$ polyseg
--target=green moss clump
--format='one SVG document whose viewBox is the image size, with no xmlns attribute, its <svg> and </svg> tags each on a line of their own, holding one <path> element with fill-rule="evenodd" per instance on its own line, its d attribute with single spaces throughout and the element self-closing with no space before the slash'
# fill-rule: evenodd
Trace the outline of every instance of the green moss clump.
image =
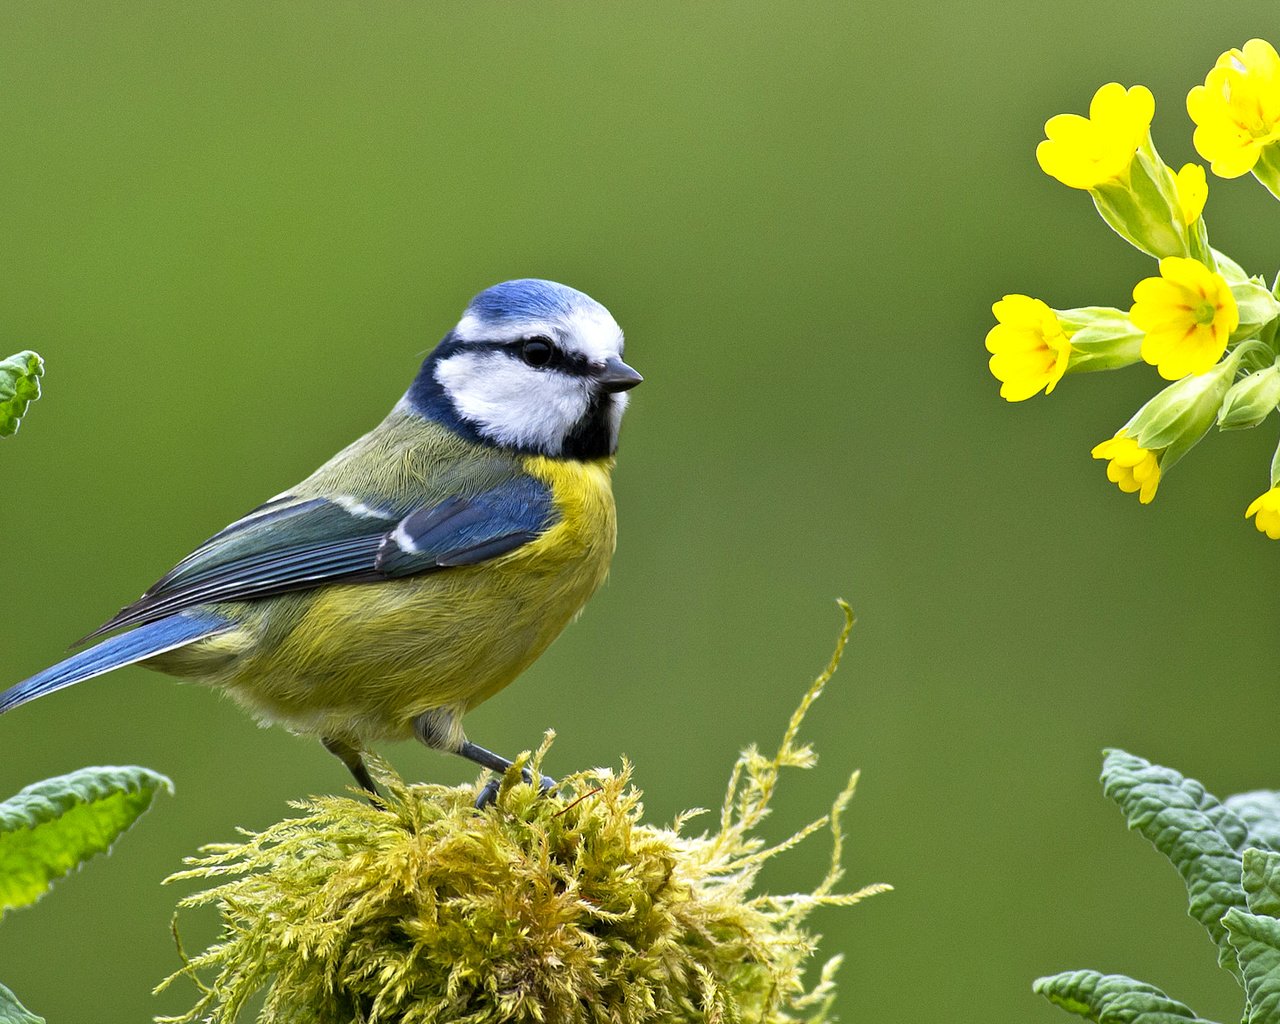
<svg viewBox="0 0 1280 1024">
<path fill-rule="evenodd" d="M 811 767 L 814 753 L 796 740 L 802 718 L 834 672 L 852 620 L 845 605 L 846 624 L 831 664 L 806 693 L 773 757 L 746 750 L 733 769 L 715 833 L 684 835 L 690 812 L 665 829 L 642 823 L 641 791 L 632 784 L 632 769 L 582 771 L 563 780 L 557 798 L 539 797 L 514 768 L 506 777 L 495 808 L 477 813 L 474 788 L 406 784 L 380 765 L 379 778 L 388 794 L 383 810 L 348 797 L 321 797 L 296 805 L 304 813 L 236 843 L 206 847 L 176 879 L 217 879 L 217 886 L 183 900 L 182 907 L 217 903 L 224 921 L 222 938 L 161 985 L 186 975 L 202 992 L 192 1011 L 169 1022 L 234 1022 L 256 992 L 267 992 L 259 1020 L 271 1024 L 389 1024 L 543 1022 L 549 1024 L 667 1022 L 817 1022 L 827 1019 L 839 957 L 831 958 L 811 985 L 801 977 L 819 939 L 805 928 L 805 917 L 818 905 L 849 905 L 888 886 L 836 894 L 841 854 L 840 816 L 854 791 L 856 772 L 829 813 L 780 844 L 768 847 L 755 831 L 766 814 L 782 767 Z M 764 862 L 827 826 L 835 847 L 827 875 L 810 894 L 751 895 Z M 527 762 L 536 770 L 551 738 Z"/>
</svg>

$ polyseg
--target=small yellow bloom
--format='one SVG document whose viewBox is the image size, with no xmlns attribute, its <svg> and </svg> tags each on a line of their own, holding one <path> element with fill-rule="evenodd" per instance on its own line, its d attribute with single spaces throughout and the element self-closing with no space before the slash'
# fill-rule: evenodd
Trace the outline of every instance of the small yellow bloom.
<svg viewBox="0 0 1280 1024">
<path fill-rule="evenodd" d="M 1205 170 L 1200 164 L 1188 163 L 1172 176 L 1180 211 L 1184 224 L 1190 226 L 1200 218 L 1207 200 L 1208 188 Z"/>
<path fill-rule="evenodd" d="M 1104 183 L 1121 177 L 1128 169 L 1139 147 L 1146 139 L 1154 113 L 1154 97 L 1146 87 L 1135 86 L 1127 90 L 1114 81 L 1099 88 L 1091 101 L 1089 118 L 1073 114 L 1061 114 L 1049 119 L 1045 126 L 1046 139 L 1037 146 L 1037 161 L 1046 173 L 1073 188 L 1092 189 Z"/>
<path fill-rule="evenodd" d="M 1253 501 L 1248 507 L 1245 514 L 1246 518 L 1256 516 L 1254 522 L 1258 531 L 1264 533 L 1272 540 L 1280 540 L 1280 487 L 1273 487 Z"/>
<path fill-rule="evenodd" d="M 1042 301 L 1023 295 L 1007 295 L 993 305 L 992 310 L 999 323 L 987 333 L 985 345 L 992 355 L 989 364 L 992 373 L 1001 383 L 1000 396 L 1011 402 L 1026 400 L 1043 389 L 1046 395 L 1052 392 L 1065 373 L 1072 348 L 1067 334 L 1053 310 Z"/>
<path fill-rule="evenodd" d="M 1144 334 L 1141 351 L 1144 361 L 1156 366 L 1161 376 L 1169 380 L 1177 380 L 1190 374 L 1203 373 L 1216 364 L 1226 350 L 1229 337 L 1239 324 L 1238 306 L 1225 279 L 1196 259 L 1183 257 L 1165 257 L 1159 264 L 1160 276 L 1147 278 L 1139 282 L 1133 290 L 1134 304 L 1130 311 L 1130 319 Z"/>
<path fill-rule="evenodd" d="M 1200 155 L 1210 161 L 1213 172 L 1220 177 L 1233 178 L 1252 171 L 1264 148 L 1280 139 L 1280 57 L 1270 43 L 1260 39 L 1251 39 L 1240 49 L 1232 49 L 1222 54 L 1202 85 L 1192 88 L 1187 97 L 1188 113 L 1197 126 L 1192 140 Z"/>
<path fill-rule="evenodd" d="M 1146 505 L 1154 499 L 1160 480 L 1160 469 L 1157 459 L 1157 453 L 1142 447 L 1134 439 L 1126 436 L 1122 430 L 1112 438 L 1094 447 L 1091 452 L 1092 458 L 1108 460 L 1107 477 L 1125 493 L 1139 493 L 1139 502 Z"/>
</svg>

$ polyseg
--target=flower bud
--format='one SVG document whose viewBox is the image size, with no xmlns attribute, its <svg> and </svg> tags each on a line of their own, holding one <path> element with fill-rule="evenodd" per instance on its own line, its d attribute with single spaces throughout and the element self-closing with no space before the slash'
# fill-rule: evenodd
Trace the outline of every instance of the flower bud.
<svg viewBox="0 0 1280 1024">
<path fill-rule="evenodd" d="M 1229 285 L 1238 309 L 1239 322 L 1231 334 L 1231 340 L 1235 342 L 1257 335 L 1263 327 L 1280 317 L 1280 303 L 1261 277 L 1248 275 L 1241 266 L 1223 254 L 1213 251 L 1219 272 Z"/>
<path fill-rule="evenodd" d="M 1199 441 L 1216 421 L 1218 411 L 1233 381 L 1240 356 L 1234 351 L 1210 371 L 1185 377 L 1167 387 L 1146 403 L 1122 429 L 1124 435 L 1134 438 L 1143 449 L 1158 452 L 1161 471 L 1166 472 Z"/>
<path fill-rule="evenodd" d="M 1280 366 L 1273 365 L 1250 374 L 1232 385 L 1227 392 L 1218 413 L 1218 427 L 1224 430 L 1252 428 L 1260 424 L 1280 403 Z"/>
</svg>

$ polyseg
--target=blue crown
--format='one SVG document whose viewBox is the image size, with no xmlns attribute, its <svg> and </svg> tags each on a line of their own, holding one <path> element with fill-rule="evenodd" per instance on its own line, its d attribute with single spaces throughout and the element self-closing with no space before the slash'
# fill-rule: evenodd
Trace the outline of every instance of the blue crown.
<svg viewBox="0 0 1280 1024">
<path fill-rule="evenodd" d="M 537 321 L 552 322 L 568 318 L 577 310 L 600 306 L 597 302 L 585 293 L 556 282 L 538 279 L 517 279 L 498 284 L 479 293 L 471 300 L 464 313 L 464 317 L 472 316 L 484 323 L 499 325 L 503 323 Z"/>
</svg>

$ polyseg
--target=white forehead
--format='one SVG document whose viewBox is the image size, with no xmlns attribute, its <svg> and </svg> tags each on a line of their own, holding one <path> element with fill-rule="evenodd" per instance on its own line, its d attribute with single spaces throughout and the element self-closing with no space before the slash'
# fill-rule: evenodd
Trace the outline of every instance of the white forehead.
<svg viewBox="0 0 1280 1024">
<path fill-rule="evenodd" d="M 473 299 L 453 332 L 460 342 L 509 342 L 533 336 L 548 336 L 564 350 L 595 361 L 622 355 L 624 340 L 620 327 L 606 308 L 582 292 L 549 281 L 524 280 L 508 282 L 486 290 Z"/>
</svg>

